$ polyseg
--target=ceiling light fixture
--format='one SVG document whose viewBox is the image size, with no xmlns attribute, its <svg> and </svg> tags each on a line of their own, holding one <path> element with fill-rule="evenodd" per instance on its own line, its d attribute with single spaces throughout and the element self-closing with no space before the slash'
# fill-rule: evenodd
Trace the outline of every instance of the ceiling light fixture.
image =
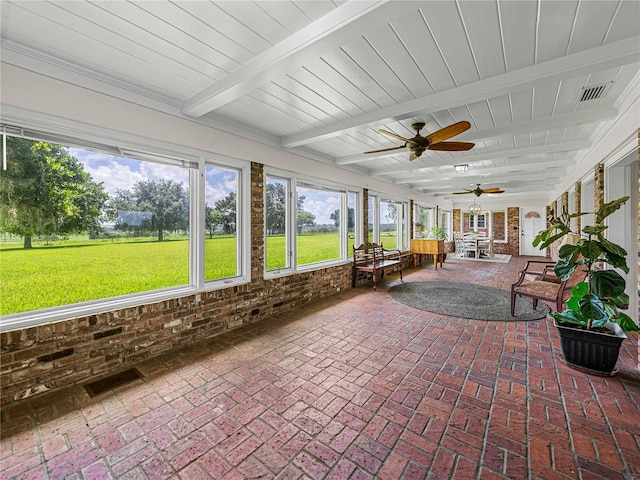
<svg viewBox="0 0 640 480">
<path fill-rule="evenodd" d="M 468 164 L 462 164 L 458 165 L 454 165 L 454 167 L 457 173 L 465 173 L 467 170 L 469 166 Z"/>
<path fill-rule="evenodd" d="M 477 204 L 475 200 L 473 204 L 469 206 L 468 213 L 471 215 L 476 215 L 481 214 L 482 210 L 480 205 Z"/>
</svg>

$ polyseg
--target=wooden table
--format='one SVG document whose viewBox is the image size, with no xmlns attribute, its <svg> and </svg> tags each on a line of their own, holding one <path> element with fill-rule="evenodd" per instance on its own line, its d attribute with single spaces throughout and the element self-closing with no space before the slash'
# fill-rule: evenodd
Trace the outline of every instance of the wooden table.
<svg viewBox="0 0 640 480">
<path fill-rule="evenodd" d="M 436 271 L 438 267 L 438 262 L 440 262 L 440 268 L 443 264 L 445 251 L 444 240 L 416 239 L 411 239 L 411 253 L 413 254 L 414 264 L 414 269 L 417 265 L 417 260 L 419 255 L 429 254 L 434 256 L 434 267 Z"/>
</svg>

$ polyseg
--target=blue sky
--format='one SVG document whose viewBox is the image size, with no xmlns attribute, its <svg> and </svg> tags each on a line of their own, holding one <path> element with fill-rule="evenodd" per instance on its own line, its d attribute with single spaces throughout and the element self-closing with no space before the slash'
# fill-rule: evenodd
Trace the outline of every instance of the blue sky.
<svg viewBox="0 0 640 480">
<path fill-rule="evenodd" d="M 103 184 L 105 190 L 112 196 L 119 190 L 131 190 L 134 184 L 141 180 L 157 180 L 164 179 L 182 183 L 188 188 L 188 170 L 183 168 L 143 161 L 107 154 L 73 148 L 69 148 L 70 154 L 83 164 L 86 172 L 90 174 L 95 182 Z M 209 206 L 214 206 L 216 202 L 236 190 L 236 177 L 233 170 L 211 166 L 207 168 L 205 194 L 206 201 Z M 306 197 L 303 208 L 315 215 L 317 224 L 334 224 L 329 215 L 339 207 L 339 196 L 327 193 L 318 194 L 305 189 L 303 193 Z"/>
</svg>

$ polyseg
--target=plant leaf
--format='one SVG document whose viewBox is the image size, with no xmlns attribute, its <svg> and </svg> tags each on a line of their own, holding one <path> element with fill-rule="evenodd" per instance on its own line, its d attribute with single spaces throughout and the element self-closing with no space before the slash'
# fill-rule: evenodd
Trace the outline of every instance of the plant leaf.
<svg viewBox="0 0 640 480">
<path fill-rule="evenodd" d="M 625 292 L 626 280 L 613 270 L 600 270 L 592 273 L 591 278 L 591 293 L 599 298 L 610 299 L 617 297 Z"/>
<path fill-rule="evenodd" d="M 620 208 L 629 198 L 629 196 L 625 196 L 620 198 L 604 204 L 600 207 L 596 213 L 595 220 L 596 224 L 601 224 L 605 218 L 606 218 Z"/>
<path fill-rule="evenodd" d="M 600 248 L 599 242 L 591 240 L 587 240 L 581 245 L 580 249 L 580 253 L 586 258 L 593 260 L 597 259 L 601 255 L 602 251 L 601 246 Z"/>
<path fill-rule="evenodd" d="M 638 331 L 640 330 L 631 317 L 622 312 L 618 312 L 618 316 L 614 318 L 611 318 L 611 322 L 612 321 L 619 324 L 624 331 Z"/>
<path fill-rule="evenodd" d="M 608 318 L 605 312 L 605 307 L 601 299 L 596 295 L 592 293 L 584 296 L 580 299 L 579 304 L 580 312 L 586 319 L 591 319 L 595 322 L 604 318 Z"/>
</svg>

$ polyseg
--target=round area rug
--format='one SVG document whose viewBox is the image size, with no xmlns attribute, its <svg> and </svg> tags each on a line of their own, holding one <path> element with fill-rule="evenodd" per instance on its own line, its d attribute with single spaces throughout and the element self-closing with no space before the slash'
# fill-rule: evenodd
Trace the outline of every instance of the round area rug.
<svg viewBox="0 0 640 480">
<path fill-rule="evenodd" d="M 541 300 L 536 310 L 532 309 L 532 299 L 516 298 L 515 316 L 510 315 L 510 291 L 489 287 L 457 282 L 445 282 L 429 281 L 427 282 L 408 282 L 397 285 L 389 289 L 389 294 L 396 300 L 406 305 L 419 309 L 440 314 L 464 318 L 492 321 L 528 321 L 544 318 L 550 310 Z"/>
</svg>

